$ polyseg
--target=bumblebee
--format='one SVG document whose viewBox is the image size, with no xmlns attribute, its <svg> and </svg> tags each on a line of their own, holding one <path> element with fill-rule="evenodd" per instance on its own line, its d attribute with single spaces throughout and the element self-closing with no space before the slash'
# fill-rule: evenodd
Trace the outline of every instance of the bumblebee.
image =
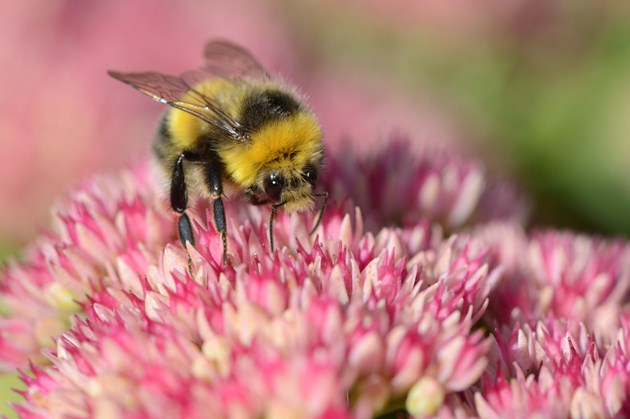
<svg viewBox="0 0 630 419">
<path fill-rule="evenodd" d="M 205 45 L 205 66 L 177 77 L 156 72 L 128 73 L 109 71 L 110 76 L 131 86 L 157 101 L 170 106 L 162 118 L 152 147 L 161 169 L 170 181 L 170 206 L 179 214 L 178 229 L 180 240 L 185 247 L 187 242 L 195 244 L 191 223 L 187 213 L 189 194 L 208 198 L 212 201 L 214 222 L 222 240 L 222 263 L 227 264 L 227 229 L 223 198 L 237 192 L 254 205 L 271 204 L 269 227 L 270 248 L 273 252 L 273 221 L 276 212 L 280 207 L 290 212 L 313 208 L 315 198 L 323 198 L 323 203 L 313 230 L 317 227 L 322 217 L 328 197 L 327 192 L 314 192 L 318 174 L 323 160 L 322 132 L 318 120 L 295 89 L 270 76 L 253 56 L 238 45 L 222 40 L 212 40 Z"/>
</svg>

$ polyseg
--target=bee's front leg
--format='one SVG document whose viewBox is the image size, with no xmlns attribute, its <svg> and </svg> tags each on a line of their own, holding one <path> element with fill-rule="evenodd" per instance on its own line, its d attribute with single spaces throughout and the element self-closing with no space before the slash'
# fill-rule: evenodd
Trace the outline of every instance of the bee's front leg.
<svg viewBox="0 0 630 419">
<path fill-rule="evenodd" d="M 180 240 L 183 246 L 186 247 L 186 243 L 189 242 L 194 246 L 194 238 L 191 223 L 189 217 L 185 212 L 187 208 L 188 200 L 183 162 L 185 157 L 183 153 L 177 157 L 175 162 L 171 181 L 170 198 L 171 207 L 180 215 L 178 223 L 178 229 Z"/>
<path fill-rule="evenodd" d="M 225 212 L 222 199 L 223 189 L 222 179 L 223 167 L 221 162 L 215 152 L 211 152 L 206 161 L 206 182 L 213 199 L 213 211 L 214 219 L 217 230 L 221 236 L 223 252 L 222 257 L 222 263 L 227 265 L 227 230 Z"/>
</svg>

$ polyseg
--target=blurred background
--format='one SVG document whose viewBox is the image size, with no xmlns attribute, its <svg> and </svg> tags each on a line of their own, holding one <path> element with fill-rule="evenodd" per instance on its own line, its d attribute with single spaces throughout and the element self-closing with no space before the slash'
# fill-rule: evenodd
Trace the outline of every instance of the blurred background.
<svg viewBox="0 0 630 419">
<path fill-rule="evenodd" d="M 389 133 L 406 133 L 418 148 L 433 146 L 456 148 L 484 162 L 491 170 L 514 179 L 534 201 L 532 226 L 554 225 L 607 235 L 627 235 L 630 231 L 630 10 L 630 2 L 595 0 L 479 0 L 473 5 L 467 0 L 360 0 L 337 1 L 151 0 L 92 2 L 72 0 L 0 2 L 0 263 L 47 225 L 50 205 L 73 182 L 92 173 L 116 170 L 146 156 L 160 114 L 165 108 L 106 76 L 106 70 L 180 72 L 202 65 L 201 48 L 209 38 L 220 37 L 236 41 L 254 53 L 266 67 L 302 87 L 321 119 L 330 150 L 346 139 L 369 151 L 386 146 Z"/>
</svg>

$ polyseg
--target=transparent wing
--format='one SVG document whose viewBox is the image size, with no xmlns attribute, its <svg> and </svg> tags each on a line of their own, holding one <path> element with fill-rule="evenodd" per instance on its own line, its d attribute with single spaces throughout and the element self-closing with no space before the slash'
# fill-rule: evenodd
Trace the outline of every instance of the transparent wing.
<svg viewBox="0 0 630 419">
<path fill-rule="evenodd" d="M 131 86 L 157 101 L 189 113 L 197 117 L 218 129 L 234 139 L 244 140 L 248 138 L 239 123 L 225 112 L 218 103 L 195 89 L 191 79 L 186 81 L 185 76 L 178 77 L 155 72 L 133 73 L 122 73 L 109 70 L 108 74 L 112 77 Z M 191 75 L 195 72 L 185 73 Z"/>
<path fill-rule="evenodd" d="M 206 45 L 204 51 L 204 56 L 206 60 L 206 64 L 205 69 L 219 76 L 226 78 L 263 77 L 268 77 L 268 74 L 259 62 L 245 49 L 229 41 L 223 40 L 211 40 Z"/>
</svg>

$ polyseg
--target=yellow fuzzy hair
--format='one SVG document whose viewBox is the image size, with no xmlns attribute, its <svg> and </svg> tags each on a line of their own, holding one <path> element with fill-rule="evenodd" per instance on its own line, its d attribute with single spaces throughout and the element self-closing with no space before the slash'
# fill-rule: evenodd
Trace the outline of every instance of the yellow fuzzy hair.
<svg viewBox="0 0 630 419">
<path fill-rule="evenodd" d="M 211 127 L 203 120 L 187 112 L 176 109 L 171 109 L 169 115 L 169 128 L 172 135 L 173 141 L 179 148 L 186 149 L 193 148 L 200 137 L 207 133 Z M 218 102 L 227 113 L 233 116 L 236 115 L 241 99 L 246 93 L 244 86 L 237 85 L 227 80 L 218 78 L 207 81 L 195 86 L 195 90 Z M 187 95 L 182 98 L 183 101 L 190 100 L 194 103 L 199 102 L 192 95 Z M 207 113 L 210 118 L 214 117 L 211 113 Z"/>
<path fill-rule="evenodd" d="M 243 187 L 248 187 L 254 184 L 261 168 L 265 165 L 282 169 L 289 165 L 296 167 L 303 167 L 317 155 L 321 152 L 321 132 L 318 122 L 311 114 L 304 112 L 299 112 L 285 119 L 277 120 L 265 125 L 251 135 L 251 143 L 231 147 L 219 150 L 227 172 L 234 182 Z M 291 155 L 290 159 L 284 157 Z"/>
</svg>

